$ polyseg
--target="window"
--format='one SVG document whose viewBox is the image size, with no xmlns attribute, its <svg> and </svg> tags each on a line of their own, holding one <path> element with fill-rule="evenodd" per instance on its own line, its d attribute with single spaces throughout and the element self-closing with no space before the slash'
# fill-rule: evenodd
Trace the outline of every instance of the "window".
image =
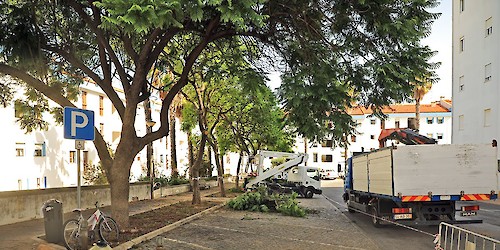
<svg viewBox="0 0 500 250">
<path fill-rule="evenodd" d="M 383 129 L 385 129 L 385 120 L 381 120 L 380 128 Z"/>
<path fill-rule="evenodd" d="M 412 129 L 416 129 L 416 118 L 412 117 L 408 118 L 407 119 L 408 128 Z"/>
<path fill-rule="evenodd" d="M 489 127 L 491 124 L 491 109 L 485 109 L 484 112 L 484 127 Z"/>
<path fill-rule="evenodd" d="M 485 36 L 487 37 L 492 34 L 492 17 L 491 17 L 487 19 L 486 18 L 485 25 Z"/>
<path fill-rule="evenodd" d="M 24 153 L 25 143 L 16 143 L 16 156 L 19 157 L 24 157 Z"/>
<path fill-rule="evenodd" d="M 459 130 L 464 130 L 464 115 L 460 115 L 458 118 L 459 128 Z"/>
<path fill-rule="evenodd" d="M 341 151 L 340 153 L 340 157 L 343 158 L 347 157 L 346 156 L 346 151 Z"/>
<path fill-rule="evenodd" d="M 14 103 L 15 113 L 15 117 L 17 118 L 21 118 L 23 115 L 22 107 L 20 102 L 19 101 L 15 101 Z"/>
<path fill-rule="evenodd" d="M 431 133 L 427 133 L 427 137 L 432 138 L 433 138 L 433 134 Z"/>
<path fill-rule="evenodd" d="M 88 166 L 89 162 L 89 156 L 88 151 L 83 151 L 83 164 L 84 168 L 86 166 Z"/>
<path fill-rule="evenodd" d="M 322 155 L 322 162 L 333 162 L 333 158 L 332 155 Z"/>
<path fill-rule="evenodd" d="M 465 5 L 464 4 L 465 0 L 460 0 L 460 6 L 459 4 L 460 12 L 463 12 L 464 10 Z"/>
<path fill-rule="evenodd" d="M 356 142 L 356 135 L 351 135 L 351 142 Z"/>
<path fill-rule="evenodd" d="M 76 161 L 76 152 L 74 151 L 70 151 L 69 154 L 69 162 L 71 163 L 75 163 Z"/>
<path fill-rule="evenodd" d="M 82 91 L 82 109 L 87 109 L 87 93 L 86 91 Z"/>
<path fill-rule="evenodd" d="M 375 135 L 370 135 L 370 139 L 375 139 Z"/>
<path fill-rule="evenodd" d="M 230 164 L 230 156 L 226 156 L 226 163 L 229 164 Z"/>
<path fill-rule="evenodd" d="M 463 91 L 464 89 L 464 84 L 465 84 L 464 80 L 464 76 L 460 76 L 459 79 L 459 92 Z"/>
<path fill-rule="evenodd" d="M 116 109 L 114 105 L 112 103 L 111 106 L 111 111 L 113 115 L 116 111 Z"/>
<path fill-rule="evenodd" d="M 313 153 L 313 162 L 318 162 L 318 154 L 317 153 Z"/>
<path fill-rule="evenodd" d="M 485 74 L 485 80 L 483 81 L 487 82 L 491 80 L 491 63 L 487 64 L 486 64 L 484 69 L 485 71 L 484 70 Z"/>
<path fill-rule="evenodd" d="M 462 37 L 460 38 L 459 51 L 462 52 L 464 51 L 464 45 L 465 47 L 464 41 L 464 37 Z"/>
<path fill-rule="evenodd" d="M 99 96 L 99 112 L 100 116 L 103 116 L 104 114 L 104 96 Z"/>
<path fill-rule="evenodd" d="M 443 134 L 441 133 L 437 133 L 437 139 L 439 140 L 443 139 Z"/>
<path fill-rule="evenodd" d="M 434 121 L 433 117 L 427 117 L 426 120 L 427 120 L 427 124 L 433 124 L 433 119 Z"/>
<path fill-rule="evenodd" d="M 444 122 L 444 117 L 437 117 L 437 123 L 439 124 L 443 124 Z"/>
<path fill-rule="evenodd" d="M 45 143 L 35 143 L 35 147 L 34 154 L 35 157 L 39 157 L 46 156 L 46 154 Z"/>
<path fill-rule="evenodd" d="M 99 131 L 102 136 L 104 133 L 104 125 L 105 124 L 101 123 L 99 125 Z"/>
<path fill-rule="evenodd" d="M 395 128 L 400 128 L 400 121 L 398 120 L 396 121 L 395 122 Z"/>
<path fill-rule="evenodd" d="M 324 140 L 324 142 L 323 140 L 321 144 L 322 146 L 323 147 L 327 147 L 331 148 L 333 145 L 333 141 L 331 140 Z"/>
<path fill-rule="evenodd" d="M 376 124 L 376 120 L 375 119 L 371 119 L 370 122 L 371 125 L 375 125 Z"/>
</svg>

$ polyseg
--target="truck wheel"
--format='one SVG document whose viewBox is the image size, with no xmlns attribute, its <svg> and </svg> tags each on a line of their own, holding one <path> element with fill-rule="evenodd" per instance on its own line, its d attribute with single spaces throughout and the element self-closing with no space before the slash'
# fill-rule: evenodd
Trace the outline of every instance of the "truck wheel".
<svg viewBox="0 0 500 250">
<path fill-rule="evenodd" d="M 372 223 L 374 227 L 379 228 L 381 227 L 381 222 L 378 215 L 376 207 L 372 207 L 371 210 L 372 219 Z"/>
<path fill-rule="evenodd" d="M 350 207 L 348 206 L 347 205 L 348 212 L 351 213 L 355 213 L 356 211 Z"/>
<path fill-rule="evenodd" d="M 305 198 L 312 198 L 314 194 L 312 189 L 310 188 L 306 188 L 305 193 Z"/>
</svg>

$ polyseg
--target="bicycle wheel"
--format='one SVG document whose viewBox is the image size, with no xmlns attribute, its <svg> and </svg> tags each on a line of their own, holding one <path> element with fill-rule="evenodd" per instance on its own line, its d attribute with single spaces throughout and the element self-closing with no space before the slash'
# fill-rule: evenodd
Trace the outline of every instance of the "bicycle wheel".
<svg viewBox="0 0 500 250">
<path fill-rule="evenodd" d="M 74 219 L 69 219 L 71 220 L 66 221 L 63 228 L 64 230 L 64 242 L 67 249 L 72 250 L 76 250 L 81 248 L 79 239 L 80 235 L 79 228 L 79 224 L 78 220 Z"/>
<path fill-rule="evenodd" d="M 107 242 L 117 242 L 118 240 L 119 234 L 119 230 L 118 225 L 114 219 L 108 216 L 103 216 L 99 223 L 98 228 L 99 226 L 99 235 L 101 239 Z"/>
</svg>

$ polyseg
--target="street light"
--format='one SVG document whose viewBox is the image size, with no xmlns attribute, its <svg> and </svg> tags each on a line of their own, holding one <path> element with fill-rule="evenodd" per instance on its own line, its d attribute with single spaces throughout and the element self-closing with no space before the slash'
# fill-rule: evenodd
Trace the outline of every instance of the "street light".
<svg viewBox="0 0 500 250">
<path fill-rule="evenodd" d="M 152 142 L 151 142 L 147 144 L 147 169 L 149 173 L 150 181 L 150 191 L 151 199 L 154 199 L 154 181 L 155 177 L 154 170 L 154 164 L 152 164 L 152 155 L 153 153 Z M 152 132 L 152 127 L 157 123 L 151 119 L 150 119 L 146 121 L 147 130 L 147 134 Z"/>
</svg>

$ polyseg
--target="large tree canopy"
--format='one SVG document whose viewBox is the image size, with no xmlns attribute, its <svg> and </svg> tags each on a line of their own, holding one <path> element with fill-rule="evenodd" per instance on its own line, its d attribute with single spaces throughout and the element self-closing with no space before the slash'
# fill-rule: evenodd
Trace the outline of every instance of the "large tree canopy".
<svg viewBox="0 0 500 250">
<path fill-rule="evenodd" d="M 428 34 L 430 25 L 437 16 L 426 10 L 436 5 L 436 0 L 246 0 L 236 1 L 214 0 L 104 0 L 100 1 L 88 0 L 5 0 L 0 3 L 0 72 L 15 80 L 0 84 L 0 98 L 10 98 L 11 84 L 20 83 L 63 106 L 73 106 L 75 89 L 82 81 L 90 81 L 99 86 L 115 106 L 122 122 L 121 140 L 112 158 L 102 137 L 99 133 L 94 142 L 111 186 L 112 212 L 122 227 L 128 227 L 128 180 L 134 156 L 150 142 L 168 135 L 168 109 L 175 95 L 192 80 L 191 69 L 198 62 L 198 58 L 209 44 L 244 44 L 255 49 L 246 58 L 258 70 L 268 59 L 283 72 L 283 84 L 279 92 L 289 122 L 297 128 L 298 132 L 310 138 L 322 137 L 328 135 L 339 141 L 342 135 L 354 129 L 346 110 L 353 100 L 376 107 L 409 97 L 413 88 L 409 82 L 422 75 L 433 77 L 433 65 L 427 62 L 432 53 L 429 48 L 421 45 L 419 40 Z M 158 130 L 139 137 L 135 125 L 137 106 L 147 99 L 153 90 L 149 73 L 159 66 L 158 59 L 162 54 L 170 58 L 162 67 L 176 70 L 177 74 L 175 80 L 162 88 L 168 92 L 163 100 Z M 115 86 L 124 90 L 126 101 L 121 100 Z M 29 102 L 43 102 L 42 97 Z"/>
</svg>

